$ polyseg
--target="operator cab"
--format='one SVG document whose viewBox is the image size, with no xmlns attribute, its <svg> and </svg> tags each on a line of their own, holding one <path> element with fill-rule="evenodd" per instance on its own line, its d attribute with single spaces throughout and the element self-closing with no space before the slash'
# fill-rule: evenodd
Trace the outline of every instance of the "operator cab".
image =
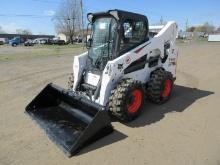
<svg viewBox="0 0 220 165">
<path fill-rule="evenodd" d="M 148 28 L 148 20 L 146 16 L 138 14 L 120 10 L 110 10 L 106 12 L 94 13 L 90 13 L 87 15 L 89 22 L 88 29 L 92 30 L 91 38 L 89 38 L 87 42 L 88 54 L 88 60 L 87 65 L 90 69 L 88 70 L 96 70 L 103 71 L 108 61 L 112 60 L 125 53 L 133 49 L 141 44 L 145 42 L 149 39 L 148 34 L 149 29 Z"/>
</svg>

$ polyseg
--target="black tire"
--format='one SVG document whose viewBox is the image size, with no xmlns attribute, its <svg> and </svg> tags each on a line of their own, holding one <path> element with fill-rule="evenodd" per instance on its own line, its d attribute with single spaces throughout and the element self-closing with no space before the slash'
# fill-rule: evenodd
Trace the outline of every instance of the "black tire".
<svg viewBox="0 0 220 165">
<path fill-rule="evenodd" d="M 68 90 L 73 90 L 74 78 L 73 74 L 71 74 L 68 80 Z"/>
<path fill-rule="evenodd" d="M 155 70 L 151 75 L 147 88 L 146 93 L 147 91 L 147 98 L 152 102 L 157 104 L 161 104 L 169 100 L 172 91 L 173 85 L 173 79 L 172 74 L 161 69 L 157 69 L 159 70 Z M 165 88 L 169 88 L 166 92 L 166 89 Z M 167 87 L 168 86 L 170 87 Z"/>
<path fill-rule="evenodd" d="M 121 120 L 125 122 L 128 122 L 134 120 L 140 113 L 142 109 L 142 107 L 144 103 L 144 91 L 141 82 L 135 80 L 129 79 L 124 79 L 117 85 L 116 89 L 115 89 L 111 91 L 111 95 L 109 101 L 109 110 L 112 115 L 115 116 Z M 140 101 L 141 99 L 141 103 Z M 133 108 L 132 106 L 133 104 Z"/>
</svg>

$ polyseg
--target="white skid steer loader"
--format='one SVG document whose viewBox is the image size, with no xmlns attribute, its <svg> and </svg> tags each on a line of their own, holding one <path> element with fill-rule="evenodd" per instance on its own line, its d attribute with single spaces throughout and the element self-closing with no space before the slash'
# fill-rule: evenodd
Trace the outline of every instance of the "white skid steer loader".
<svg viewBox="0 0 220 165">
<path fill-rule="evenodd" d="M 86 45 L 89 50 L 85 53 L 74 57 L 73 70 L 73 75 L 69 81 L 69 89 L 63 89 L 53 84 L 48 84 L 43 90 L 26 108 L 26 113 L 30 115 L 46 132 L 51 139 L 69 156 L 73 155 L 82 147 L 90 142 L 109 134 L 113 130 L 109 116 L 114 115 L 120 120 L 127 122 L 133 120 L 140 114 L 145 98 L 147 98 L 151 101 L 159 104 L 163 103 L 169 99 L 176 75 L 177 58 L 178 52 L 175 43 L 177 32 L 177 24 L 174 22 L 168 22 L 165 26 L 149 27 L 147 17 L 139 14 L 118 10 L 110 10 L 106 12 L 94 13 L 88 13 L 89 25 L 87 29 L 92 31 L 91 36 L 87 41 Z"/>
</svg>

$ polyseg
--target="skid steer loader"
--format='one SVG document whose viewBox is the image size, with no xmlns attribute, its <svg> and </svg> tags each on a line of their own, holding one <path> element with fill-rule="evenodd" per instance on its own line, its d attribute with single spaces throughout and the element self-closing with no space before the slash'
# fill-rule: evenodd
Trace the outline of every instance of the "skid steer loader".
<svg viewBox="0 0 220 165">
<path fill-rule="evenodd" d="M 127 122 L 133 120 L 140 114 L 145 98 L 151 101 L 159 104 L 163 103 L 169 99 L 176 75 L 177 56 L 178 52 L 175 43 L 177 32 L 177 24 L 174 22 L 168 22 L 165 26 L 151 27 L 149 28 L 147 16 L 120 10 L 110 10 L 106 12 L 94 13 L 88 13 L 89 24 L 87 29 L 92 31 L 91 35 L 86 44 L 88 51 L 78 56 L 74 56 L 73 69 L 73 75 L 69 81 L 69 89 L 64 89 L 53 84 L 48 84 L 26 108 L 26 113 L 43 128 L 49 137 L 69 156 L 74 155 L 81 147 L 110 133 L 113 131 L 110 116 L 116 116 L 119 120 Z"/>
</svg>

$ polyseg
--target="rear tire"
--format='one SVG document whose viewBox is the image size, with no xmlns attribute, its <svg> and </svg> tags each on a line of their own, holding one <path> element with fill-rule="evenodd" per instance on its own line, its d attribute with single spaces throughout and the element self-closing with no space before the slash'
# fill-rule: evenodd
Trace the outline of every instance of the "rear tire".
<svg viewBox="0 0 220 165">
<path fill-rule="evenodd" d="M 134 120 L 140 113 L 143 105 L 144 100 L 144 91 L 141 82 L 135 80 L 129 79 L 125 79 L 121 81 L 116 88 L 117 89 L 112 90 L 111 95 L 109 102 L 109 110 L 111 113 L 111 114 L 115 116 L 121 120 L 127 122 Z"/>
<path fill-rule="evenodd" d="M 169 100 L 173 86 L 173 79 L 172 74 L 161 69 L 157 69 L 159 70 L 154 71 L 151 76 L 148 84 L 147 91 L 147 96 L 149 100 L 157 104 L 161 104 Z"/>
</svg>

